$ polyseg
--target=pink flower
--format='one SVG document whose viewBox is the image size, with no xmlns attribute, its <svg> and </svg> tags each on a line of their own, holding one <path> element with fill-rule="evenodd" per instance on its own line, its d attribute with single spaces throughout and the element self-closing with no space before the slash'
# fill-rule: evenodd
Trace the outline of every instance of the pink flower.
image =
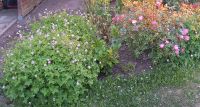
<svg viewBox="0 0 200 107">
<path fill-rule="evenodd" d="M 134 8 L 129 9 L 133 12 L 135 12 L 137 10 Z"/>
<path fill-rule="evenodd" d="M 185 52 L 185 48 L 182 48 L 181 51 L 183 54 Z"/>
<path fill-rule="evenodd" d="M 47 59 L 47 63 L 50 64 L 51 64 L 51 60 L 49 59 Z"/>
<path fill-rule="evenodd" d="M 160 47 L 162 50 L 165 46 L 166 45 L 162 43 L 161 45 L 160 43 Z"/>
<path fill-rule="evenodd" d="M 178 56 L 179 54 L 179 49 L 178 45 L 174 45 L 173 49 L 174 49 L 176 55 Z"/>
<path fill-rule="evenodd" d="M 189 31 L 188 29 L 184 28 L 185 29 L 181 29 L 182 36 L 183 35 L 187 35 Z"/>
<path fill-rule="evenodd" d="M 124 14 L 120 15 L 119 17 L 121 21 L 124 20 L 125 16 Z"/>
<path fill-rule="evenodd" d="M 169 44 L 170 43 L 167 39 L 165 42 L 165 44 Z"/>
<path fill-rule="evenodd" d="M 161 7 L 162 3 L 160 2 L 156 2 L 156 7 L 159 8 Z"/>
<path fill-rule="evenodd" d="M 156 30 L 158 26 L 156 25 L 158 24 L 157 21 L 152 21 L 151 24 L 152 24 L 151 28 L 152 30 Z"/>
<path fill-rule="evenodd" d="M 197 4 L 193 4 L 191 7 L 194 9 L 198 8 L 198 5 Z"/>
<path fill-rule="evenodd" d="M 180 50 L 179 49 L 178 45 L 174 45 L 173 49 L 176 51 Z"/>
<path fill-rule="evenodd" d="M 184 36 L 182 35 L 179 36 L 180 39 L 184 39 Z"/>
<path fill-rule="evenodd" d="M 184 40 L 187 41 L 191 40 L 190 39 L 190 38 L 187 34 L 185 37 L 184 35 Z"/>
<path fill-rule="evenodd" d="M 139 18 L 139 21 L 141 21 L 145 18 L 143 16 L 139 16 L 138 20 Z"/>
<path fill-rule="evenodd" d="M 136 24 L 137 22 L 137 20 L 132 20 L 132 24 Z"/>
<path fill-rule="evenodd" d="M 116 17 L 113 17 L 112 20 L 114 23 L 116 21 Z"/>
<path fill-rule="evenodd" d="M 124 18 L 125 18 L 125 15 L 123 14 L 119 17 Z"/>
<path fill-rule="evenodd" d="M 175 50 L 175 53 L 178 57 L 179 53 L 179 50 Z"/>
<path fill-rule="evenodd" d="M 157 21 L 152 21 L 151 24 L 153 25 L 157 25 L 158 24 Z"/>
<path fill-rule="evenodd" d="M 130 17 L 128 20 L 129 23 L 132 23 L 132 19 Z"/>
</svg>

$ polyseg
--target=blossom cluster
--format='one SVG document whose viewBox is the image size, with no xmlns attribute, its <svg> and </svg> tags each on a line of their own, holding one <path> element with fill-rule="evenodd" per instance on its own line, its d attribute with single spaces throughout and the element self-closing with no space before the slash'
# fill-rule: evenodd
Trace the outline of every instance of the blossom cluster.
<svg viewBox="0 0 200 107">
<path fill-rule="evenodd" d="M 184 53 L 185 51 L 185 47 L 181 48 L 182 47 L 177 44 L 170 43 L 169 39 L 166 40 L 159 45 L 160 49 L 164 49 L 167 45 L 172 46 L 172 49 L 177 56 L 181 53 L 179 52 Z M 188 42 L 190 39 L 190 37 L 188 33 L 189 33 L 189 29 L 184 28 L 180 30 L 180 33 L 177 37 L 177 41 L 182 42 Z"/>
<path fill-rule="evenodd" d="M 168 9 L 167 5 L 163 5 L 162 2 L 157 1 L 157 2 L 151 0 L 147 0 L 146 2 L 135 1 L 123 0 L 123 2 L 125 6 L 125 12 L 122 14 L 116 15 L 116 16 L 112 18 L 112 22 L 116 25 L 120 26 L 120 34 L 123 35 L 129 34 L 128 36 L 134 32 L 138 32 L 142 31 L 152 32 L 159 36 L 160 41 L 155 40 L 159 46 L 161 50 L 165 49 L 165 47 L 171 47 L 172 52 L 174 52 L 178 57 L 180 53 L 184 53 L 186 48 L 180 44 L 183 43 L 189 42 L 190 38 L 191 38 L 189 34 L 189 28 L 186 27 L 182 24 L 185 22 L 193 15 L 200 13 L 200 8 L 199 6 L 194 4 L 190 5 L 182 3 L 179 11 L 172 11 Z"/>
</svg>

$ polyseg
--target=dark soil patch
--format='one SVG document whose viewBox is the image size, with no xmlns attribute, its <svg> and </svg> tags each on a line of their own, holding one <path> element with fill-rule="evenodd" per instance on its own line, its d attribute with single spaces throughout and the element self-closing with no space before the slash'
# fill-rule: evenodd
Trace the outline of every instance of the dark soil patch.
<svg viewBox="0 0 200 107">
<path fill-rule="evenodd" d="M 120 74 L 118 73 L 126 74 L 126 75 L 131 73 L 131 74 L 135 73 L 133 74 L 140 74 L 150 69 L 151 69 L 151 62 L 149 58 L 148 59 L 148 55 L 144 54 L 139 57 L 138 59 L 134 58 L 134 57 L 127 44 L 125 43 L 123 43 L 121 48 L 119 50 L 119 62 L 118 64 L 114 66 L 113 71 L 114 74 Z"/>
</svg>

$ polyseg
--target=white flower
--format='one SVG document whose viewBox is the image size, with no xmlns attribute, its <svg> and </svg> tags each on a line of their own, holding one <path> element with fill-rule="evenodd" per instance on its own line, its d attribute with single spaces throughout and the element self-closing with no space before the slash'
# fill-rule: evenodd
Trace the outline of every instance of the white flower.
<svg viewBox="0 0 200 107">
<path fill-rule="evenodd" d="M 85 44 L 88 44 L 88 42 L 85 42 Z"/>
<path fill-rule="evenodd" d="M 88 66 L 88 69 L 91 69 L 91 66 Z"/>
<path fill-rule="evenodd" d="M 45 38 L 49 37 L 49 34 L 47 34 L 46 33 Z"/>
<path fill-rule="evenodd" d="M 25 65 L 23 65 L 22 67 L 24 70 L 25 66 Z"/>
<path fill-rule="evenodd" d="M 167 62 L 169 62 L 169 59 L 167 59 Z"/>
<path fill-rule="evenodd" d="M 17 79 L 15 78 L 17 77 L 12 77 L 13 80 Z"/>
<path fill-rule="evenodd" d="M 31 55 L 34 55 L 34 52 L 31 52 Z"/>
<path fill-rule="evenodd" d="M 2 89 L 5 89 L 5 86 L 2 86 Z"/>
<path fill-rule="evenodd" d="M 35 63 L 35 61 L 31 61 L 31 64 L 34 65 Z"/>
<path fill-rule="evenodd" d="M 51 42 L 53 46 L 57 44 L 57 41 L 54 40 Z"/>
<path fill-rule="evenodd" d="M 47 59 L 47 63 L 50 64 L 51 64 L 51 60 L 49 59 Z"/>
<path fill-rule="evenodd" d="M 80 44 L 78 44 L 77 47 L 80 47 Z"/>
<path fill-rule="evenodd" d="M 80 85 L 81 84 L 77 81 L 76 85 Z"/>
<path fill-rule="evenodd" d="M 75 63 L 76 61 L 77 60 L 72 60 L 72 63 Z"/>
<path fill-rule="evenodd" d="M 85 48 L 85 52 L 88 52 L 87 48 L 86 50 Z"/>
<path fill-rule="evenodd" d="M 71 42 L 68 44 L 72 45 L 74 43 Z"/>
<path fill-rule="evenodd" d="M 33 40 L 33 36 L 32 34 L 29 38 L 30 42 L 31 41 Z"/>
</svg>

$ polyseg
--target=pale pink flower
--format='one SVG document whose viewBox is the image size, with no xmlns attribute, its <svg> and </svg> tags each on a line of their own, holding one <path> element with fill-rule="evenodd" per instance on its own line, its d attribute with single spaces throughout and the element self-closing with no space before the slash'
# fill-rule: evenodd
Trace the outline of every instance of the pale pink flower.
<svg viewBox="0 0 200 107">
<path fill-rule="evenodd" d="M 126 18 L 125 17 L 125 15 L 123 14 L 119 17 L 122 19 Z"/>
<path fill-rule="evenodd" d="M 136 24 L 137 22 L 137 20 L 132 20 L 132 24 Z"/>
<path fill-rule="evenodd" d="M 162 50 L 165 46 L 166 45 L 162 43 L 161 45 L 160 43 L 160 47 Z"/>
<path fill-rule="evenodd" d="M 173 49 L 176 51 L 180 49 L 179 48 L 178 45 L 174 45 Z"/>
<path fill-rule="evenodd" d="M 169 44 L 170 43 L 167 39 L 165 42 L 165 44 Z"/>
<path fill-rule="evenodd" d="M 141 21 L 145 18 L 143 16 L 139 16 L 138 20 L 139 18 L 139 21 Z"/>
<path fill-rule="evenodd" d="M 156 2 L 156 7 L 159 8 L 161 7 L 162 3 L 163 2 L 158 2 L 160 1 Z"/>
<path fill-rule="evenodd" d="M 188 29 L 184 28 L 182 29 L 181 30 L 181 34 L 183 35 L 187 35 L 189 31 Z"/>
<path fill-rule="evenodd" d="M 152 21 L 151 24 L 152 24 L 151 29 L 156 30 L 158 26 L 156 25 L 158 24 L 157 21 Z"/>
<path fill-rule="evenodd" d="M 47 63 L 50 64 L 51 64 L 51 60 L 49 59 L 47 59 Z"/>
<path fill-rule="evenodd" d="M 178 57 L 179 53 L 179 49 L 178 45 L 174 45 L 174 46 L 173 48 L 175 53 Z"/>
<path fill-rule="evenodd" d="M 184 40 L 187 41 L 191 40 L 190 39 L 190 38 L 187 34 L 185 37 L 184 35 Z"/>
<path fill-rule="evenodd" d="M 181 51 L 183 54 L 185 52 L 185 48 L 182 48 Z"/>
<path fill-rule="evenodd" d="M 152 21 L 151 24 L 153 25 L 157 25 L 158 24 L 157 21 Z"/>
<path fill-rule="evenodd" d="M 184 39 L 184 36 L 182 35 L 179 36 L 180 39 Z"/>
<path fill-rule="evenodd" d="M 116 21 L 116 17 L 113 17 L 112 20 L 114 23 Z"/>
<path fill-rule="evenodd" d="M 178 57 L 179 53 L 179 50 L 175 50 L 175 53 Z"/>
</svg>

